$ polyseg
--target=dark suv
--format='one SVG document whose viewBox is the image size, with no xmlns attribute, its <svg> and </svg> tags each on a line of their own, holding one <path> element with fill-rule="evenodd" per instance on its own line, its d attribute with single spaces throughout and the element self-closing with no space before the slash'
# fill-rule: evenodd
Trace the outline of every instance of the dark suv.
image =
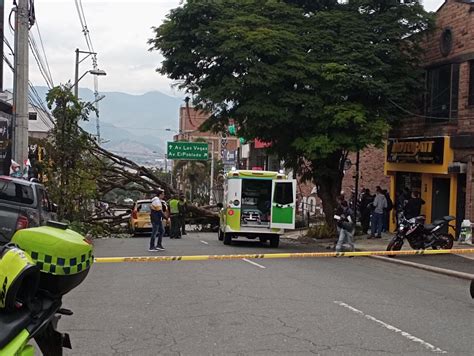
<svg viewBox="0 0 474 356">
<path fill-rule="evenodd" d="M 24 228 L 45 225 L 48 220 L 54 220 L 56 217 L 55 211 L 56 211 L 55 205 L 50 202 L 47 192 L 42 184 L 21 179 L 4 176 L 0 176 L 0 245 L 4 244 L 10 241 L 15 231 Z"/>
</svg>

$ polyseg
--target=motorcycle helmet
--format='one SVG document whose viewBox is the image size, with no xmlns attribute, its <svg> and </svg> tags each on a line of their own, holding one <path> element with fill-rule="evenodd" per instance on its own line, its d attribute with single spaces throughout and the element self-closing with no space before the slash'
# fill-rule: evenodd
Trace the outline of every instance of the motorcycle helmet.
<svg viewBox="0 0 474 356">
<path fill-rule="evenodd" d="M 19 248 L 13 245 L 7 245 L 0 248 L 0 310 L 11 311 L 20 308 L 25 305 L 29 305 L 37 292 L 40 277 L 39 270 L 35 263 L 29 255 Z"/>
<path fill-rule="evenodd" d="M 48 222 L 48 226 L 44 226 L 20 230 L 16 232 L 12 239 L 12 241 L 29 254 L 40 270 L 40 283 L 39 288 L 48 292 L 53 295 L 61 296 L 67 293 L 81 283 L 86 277 L 93 262 L 93 248 L 91 242 L 75 231 L 68 229 L 68 225 L 55 222 Z"/>
</svg>

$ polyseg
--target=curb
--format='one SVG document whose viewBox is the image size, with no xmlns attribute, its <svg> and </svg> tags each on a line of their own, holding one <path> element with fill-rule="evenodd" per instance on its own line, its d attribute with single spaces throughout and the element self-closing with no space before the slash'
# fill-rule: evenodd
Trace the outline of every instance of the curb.
<svg viewBox="0 0 474 356">
<path fill-rule="evenodd" d="M 416 268 L 423 270 L 428 271 L 439 274 L 441 274 L 461 279 L 474 281 L 474 274 L 465 273 L 437 267 L 426 265 L 415 263 L 414 262 L 397 260 L 392 258 L 380 256 L 368 256 L 368 257 L 391 263 L 403 265 Z"/>
</svg>

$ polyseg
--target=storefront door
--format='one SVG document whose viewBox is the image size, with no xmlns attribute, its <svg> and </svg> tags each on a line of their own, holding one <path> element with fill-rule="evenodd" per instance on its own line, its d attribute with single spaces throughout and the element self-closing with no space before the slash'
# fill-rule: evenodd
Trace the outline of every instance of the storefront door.
<svg viewBox="0 0 474 356">
<path fill-rule="evenodd" d="M 443 217 L 449 215 L 450 195 L 450 178 L 433 178 L 432 185 L 433 183 L 432 198 L 432 217 L 431 221 L 434 221 Z"/>
</svg>

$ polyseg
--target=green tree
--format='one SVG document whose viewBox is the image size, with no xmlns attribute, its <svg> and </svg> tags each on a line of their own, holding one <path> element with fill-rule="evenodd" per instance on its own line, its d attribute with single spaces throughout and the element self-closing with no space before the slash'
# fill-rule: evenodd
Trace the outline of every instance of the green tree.
<svg viewBox="0 0 474 356">
<path fill-rule="evenodd" d="M 97 187 L 96 181 L 99 173 L 89 152 L 91 147 L 90 136 L 79 127 L 79 122 L 87 120 L 89 113 L 95 108 L 89 103 L 85 103 L 78 100 L 67 86 L 56 86 L 47 93 L 47 104 L 56 120 L 55 125 L 46 143 L 46 164 L 44 168 L 46 177 L 45 182 L 53 201 L 58 204 L 58 218 L 73 221 L 84 221 L 90 214 L 93 207 L 92 201 L 96 197 Z"/>
<path fill-rule="evenodd" d="M 417 0 L 350 0 L 344 4 L 329 0 L 310 1 L 304 0 L 224 0 L 218 1 L 190 0 L 181 6 L 171 11 L 163 24 L 154 29 L 155 35 L 149 42 L 152 50 L 160 50 L 165 57 L 158 71 L 175 80 L 180 88 L 194 95 L 194 104 L 213 113 L 202 129 L 222 130 L 232 117 L 239 130 L 238 135 L 248 139 L 258 138 L 272 144 L 272 149 L 303 177 L 316 182 L 328 223 L 332 224 L 335 199 L 340 192 L 343 175 L 343 164 L 349 152 L 364 148 L 371 144 L 381 145 L 391 123 L 403 114 L 397 106 L 414 109 L 420 91 L 419 42 L 432 23 L 431 15 L 425 12 Z"/>
</svg>

